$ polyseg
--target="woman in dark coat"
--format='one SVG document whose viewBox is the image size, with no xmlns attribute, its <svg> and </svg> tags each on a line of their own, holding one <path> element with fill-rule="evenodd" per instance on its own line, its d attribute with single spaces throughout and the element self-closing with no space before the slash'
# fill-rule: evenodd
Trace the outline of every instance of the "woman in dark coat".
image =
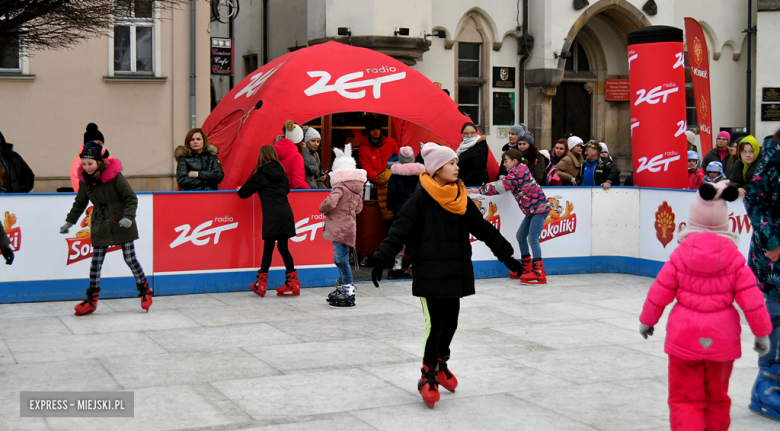
<svg viewBox="0 0 780 431">
<path fill-rule="evenodd" d="M 179 146 L 175 152 L 177 163 L 177 183 L 182 191 L 211 190 L 216 190 L 224 175 L 218 156 L 218 148 L 210 144 L 206 135 L 201 129 L 196 128 L 188 132 L 184 146 Z"/>
<path fill-rule="evenodd" d="M 13 145 L 6 142 L 4 136 L 0 132 L 0 193 L 28 193 L 33 189 L 35 175 L 21 156 L 13 150 Z"/>
<path fill-rule="evenodd" d="M 246 199 L 256 193 L 261 201 L 263 218 L 262 231 L 262 237 L 264 244 L 261 267 L 258 271 L 257 282 L 251 285 L 252 290 L 263 298 L 266 292 L 268 272 L 270 268 L 275 244 L 283 259 L 286 270 L 286 281 L 284 285 L 276 289 L 278 296 L 288 295 L 293 296 L 300 296 L 300 286 L 294 264 L 293 258 L 289 251 L 288 240 L 296 235 L 295 222 L 292 210 L 287 197 L 290 191 L 289 183 L 284 169 L 279 161 L 274 145 L 264 145 L 259 152 L 257 169 L 254 175 L 242 186 L 237 189 L 239 198 Z"/>
<path fill-rule="evenodd" d="M 65 224 L 60 229 L 60 234 L 66 234 L 77 221 L 89 204 L 93 204 L 92 208 L 87 210 L 87 218 L 81 226 L 86 228 L 82 232 L 91 237 L 93 255 L 90 270 L 89 287 L 87 291 L 87 299 L 75 307 L 75 315 L 90 314 L 96 310 L 98 303 L 100 290 L 100 274 L 104 258 L 110 246 L 121 246 L 125 262 L 131 270 L 136 280 L 142 308 L 148 311 L 152 303 L 153 292 L 136 257 L 133 241 L 139 238 L 135 217 L 138 201 L 134 191 L 121 173 L 122 165 L 118 159 L 109 157 L 108 151 L 95 142 L 89 142 L 83 146 L 80 156 L 83 167 L 77 172 L 80 179 L 79 190 Z"/>
<path fill-rule="evenodd" d="M 459 177 L 467 187 L 480 187 L 488 180 L 487 167 L 487 159 L 489 155 L 489 151 L 486 140 L 486 136 L 478 136 L 477 128 L 474 123 L 467 122 L 462 127 L 461 134 L 463 139 L 459 147 L 455 152 L 458 157 Z"/>
<path fill-rule="evenodd" d="M 731 174 L 729 178 L 730 184 L 737 187 L 740 196 L 745 196 L 747 192 L 748 187 L 752 181 L 756 169 L 762 157 L 761 148 L 753 136 L 749 135 L 741 140 L 738 146 L 737 159 L 734 164 Z"/>
</svg>

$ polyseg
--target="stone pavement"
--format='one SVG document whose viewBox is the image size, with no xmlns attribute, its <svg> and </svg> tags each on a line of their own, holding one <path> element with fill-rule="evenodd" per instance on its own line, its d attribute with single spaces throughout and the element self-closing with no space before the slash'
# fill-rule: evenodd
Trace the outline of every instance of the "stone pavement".
<svg viewBox="0 0 780 431">
<path fill-rule="evenodd" d="M 669 430 L 666 383 L 667 360 L 663 350 L 665 320 L 659 323 L 651 340 L 643 340 L 638 332 L 638 318 L 645 295 L 653 279 L 619 274 L 552 275 L 547 286 L 526 286 L 507 279 L 478 280 L 476 295 L 463 299 L 459 327 L 453 343 L 450 366 L 461 382 L 455 394 L 444 391 L 434 411 L 425 406 L 416 390 L 425 325 L 418 298 L 411 297 L 411 282 L 384 282 L 379 290 L 368 284 L 359 284 L 356 308 L 332 310 L 324 300 L 330 288 L 305 289 L 299 298 L 258 297 L 250 292 L 157 297 L 149 315 L 142 312 L 138 299 L 101 300 L 95 315 L 73 317 L 74 301 L 0 305 L 0 430 L 441 430 Z M 19 391 L 131 390 L 135 392 L 135 418 L 19 418 Z M 753 337 L 743 321 L 743 359 L 737 360 L 731 380 L 732 430 L 779 430 L 780 424 L 748 412 L 749 392 L 757 372 L 756 355 L 751 349 Z"/>
</svg>

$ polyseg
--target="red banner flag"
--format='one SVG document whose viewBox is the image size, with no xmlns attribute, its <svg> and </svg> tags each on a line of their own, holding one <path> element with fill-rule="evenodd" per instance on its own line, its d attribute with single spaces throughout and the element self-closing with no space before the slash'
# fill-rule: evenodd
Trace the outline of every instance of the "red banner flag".
<svg viewBox="0 0 780 431">
<path fill-rule="evenodd" d="M 689 62 L 696 104 L 696 109 L 699 127 L 702 155 L 712 150 L 712 115 L 710 93 L 709 65 L 707 45 L 701 26 L 695 19 L 685 17 L 685 31 Z"/>
</svg>

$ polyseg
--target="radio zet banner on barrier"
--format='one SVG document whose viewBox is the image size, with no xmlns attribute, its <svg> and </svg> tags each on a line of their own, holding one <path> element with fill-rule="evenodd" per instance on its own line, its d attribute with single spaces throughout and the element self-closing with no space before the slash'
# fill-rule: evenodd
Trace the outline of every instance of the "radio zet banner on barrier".
<svg viewBox="0 0 780 431">
<path fill-rule="evenodd" d="M 590 256 L 591 224 L 591 188 L 580 189 L 564 187 L 543 189 L 552 207 L 541 233 L 540 239 L 545 257 Z M 512 245 L 515 251 L 515 257 L 520 259 L 520 250 L 516 238 L 516 234 L 522 221 L 525 217 L 510 192 L 495 196 L 472 195 L 472 200 L 478 207 L 487 221 L 491 222 Z M 495 256 L 486 245 L 472 237 L 473 260 L 495 260 Z"/>
<path fill-rule="evenodd" d="M 678 245 L 678 232 L 682 224 L 683 228 L 688 221 L 690 206 L 696 194 L 692 192 L 674 192 L 655 190 L 641 190 L 640 219 L 641 228 L 640 237 L 640 258 L 662 261 L 667 261 L 671 253 Z M 729 229 L 739 236 L 739 249 L 742 255 L 747 257 L 753 232 L 752 226 L 746 212 L 742 197 L 733 202 L 729 202 Z"/>
<path fill-rule="evenodd" d="M 67 234 L 59 234 L 59 227 L 63 225 L 74 201 L 74 195 L 60 196 L 42 196 L 29 195 L 3 197 L 3 214 L 4 229 L 9 236 L 16 256 L 13 265 L 3 267 L 3 281 L 39 280 L 73 278 L 88 278 L 90 262 L 92 254 L 90 214 L 93 208 L 91 203 Z M 147 273 L 151 274 L 154 269 L 152 263 L 152 195 L 139 194 L 136 218 L 140 239 L 135 242 L 136 253 L 140 263 Z M 102 277 L 131 276 L 119 247 L 111 247 L 107 255 L 102 272 Z"/>
<path fill-rule="evenodd" d="M 242 200 L 234 193 L 182 193 L 178 194 L 158 194 L 154 195 L 155 215 L 155 269 L 157 273 L 230 269 L 259 268 L 263 250 L 262 229 L 262 213 L 260 201 L 255 196 Z M 328 196 L 328 191 L 315 192 L 292 192 L 288 196 L 295 218 L 297 236 L 290 239 L 289 246 L 297 266 L 332 265 L 333 251 L 331 243 L 322 239 L 324 216 L 319 213 L 319 203 Z M 284 267 L 281 257 L 275 250 L 271 268 Z"/>
<path fill-rule="evenodd" d="M 631 105 L 631 134 L 635 185 L 645 187 L 684 189 L 687 184 L 687 142 L 686 138 L 685 83 L 682 33 L 680 30 L 680 42 L 637 43 L 628 46 L 628 53 Z"/>
</svg>

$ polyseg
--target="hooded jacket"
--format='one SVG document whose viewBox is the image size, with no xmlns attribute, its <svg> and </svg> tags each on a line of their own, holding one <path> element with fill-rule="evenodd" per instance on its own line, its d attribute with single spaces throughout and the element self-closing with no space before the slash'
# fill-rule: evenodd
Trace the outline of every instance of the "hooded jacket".
<svg viewBox="0 0 780 431">
<path fill-rule="evenodd" d="M 388 209 L 392 211 L 394 215 L 397 215 L 419 184 L 419 175 L 426 170 L 424 165 L 419 163 L 396 163 L 391 168 L 392 175 L 388 184 L 388 190 L 387 203 Z"/>
<path fill-rule="evenodd" d="M 716 146 L 704 156 L 701 166 L 706 170 L 709 163 L 714 161 L 721 162 L 723 166 L 723 173 L 726 178 L 729 178 L 732 172 L 734 165 L 736 157 L 732 156 L 729 149 L 727 147 L 726 155 L 726 159 L 721 159 L 717 146 Z"/>
<path fill-rule="evenodd" d="M 756 279 L 736 246 L 729 239 L 710 232 L 691 234 L 672 252 L 669 261 L 665 263 L 650 289 L 640 317 L 640 322 L 651 327 L 657 324 L 666 306 L 676 299 L 677 301 L 669 315 L 666 329 L 665 352 L 684 360 L 732 361 L 741 356 L 740 335 L 741 331 L 739 314 L 733 305 L 735 300 L 742 310 L 753 334 L 758 337 L 769 335 L 773 329 L 761 292 L 756 287 Z"/>
<path fill-rule="evenodd" d="M 217 190 L 219 184 L 225 176 L 218 157 L 218 148 L 210 144 L 200 153 L 195 153 L 189 148 L 185 146 L 180 146 L 175 149 L 175 157 L 177 161 L 177 183 L 182 191 L 211 190 Z M 198 178 L 192 178 L 187 175 L 192 171 L 198 172 Z"/>
<path fill-rule="evenodd" d="M 608 158 L 599 157 L 593 171 L 594 182 L 595 186 L 599 186 L 606 182 L 612 185 L 620 186 L 620 182 L 619 178 L 620 174 L 620 170 L 612 160 Z M 584 160 L 579 168 L 579 172 L 576 178 L 577 185 L 580 186 L 584 184 L 584 173 L 586 166 L 587 160 Z"/>
<path fill-rule="evenodd" d="M 688 169 L 688 185 L 687 190 L 698 190 L 701 186 L 704 180 L 705 174 L 703 169 L 697 167 L 693 173 L 691 169 Z"/>
<path fill-rule="evenodd" d="M 561 179 L 563 185 L 568 186 L 572 185 L 571 180 L 572 178 L 576 178 L 579 174 L 581 166 L 583 162 L 583 158 L 570 151 L 556 166 L 556 171 Z"/>
<path fill-rule="evenodd" d="M 274 161 L 265 164 L 258 168 L 254 175 L 238 190 L 238 196 L 242 199 L 246 199 L 256 192 L 261 202 L 262 212 L 262 240 L 272 239 L 274 240 L 294 237 L 296 235 L 295 222 L 292 210 L 287 197 L 290 189 L 284 169 L 280 163 Z"/>
<path fill-rule="evenodd" d="M 107 165 L 100 178 L 95 180 L 90 187 L 85 183 L 83 167 L 78 171 L 78 175 L 81 180 L 79 184 L 79 190 L 71 210 L 66 218 L 67 222 L 75 225 L 89 203 L 94 204 L 90 219 L 91 225 L 91 240 L 93 246 L 112 246 L 134 241 L 138 239 L 138 232 L 135 218 L 138 202 L 137 198 L 133 190 L 122 174 L 122 164 L 117 158 L 104 159 Z M 123 217 L 131 220 L 132 224 L 129 228 L 122 228 L 117 224 Z"/>
<path fill-rule="evenodd" d="M 381 147 L 374 147 L 369 142 L 369 136 L 367 135 L 361 139 L 360 146 L 358 151 L 360 167 L 366 171 L 368 180 L 378 187 L 386 186 L 389 176 L 377 178 L 378 175 L 387 169 L 387 164 L 388 160 L 393 153 L 398 153 L 399 149 L 398 145 L 394 139 L 385 137 Z"/>
<path fill-rule="evenodd" d="M 458 162 L 459 172 L 458 176 L 464 183 L 468 187 L 480 187 L 488 180 L 487 163 L 489 152 L 485 134 L 476 139 L 474 146 L 461 153 L 458 158 Z"/>
<path fill-rule="evenodd" d="M 320 156 L 318 152 L 310 150 L 306 145 L 303 150 L 304 166 L 307 186 L 312 189 L 316 189 L 320 188 L 317 183 L 322 174 Z"/>
<path fill-rule="evenodd" d="M 284 169 L 288 182 L 289 188 L 294 189 L 311 189 L 306 181 L 303 156 L 299 153 L 299 147 L 290 140 L 286 138 L 282 138 L 274 144 L 274 148 L 276 149 L 280 162 Z"/>
<path fill-rule="evenodd" d="M 362 196 L 367 179 L 365 169 L 341 169 L 330 173 L 332 187 L 331 192 L 319 207 L 319 211 L 326 216 L 323 237 L 327 241 L 337 242 L 351 247 L 355 247 L 356 237 L 356 214 L 360 213 L 363 207 Z"/>
<path fill-rule="evenodd" d="M 31 169 L 20 155 L 12 150 L 12 145 L 4 142 L 0 142 L 0 162 L 6 170 L 7 185 L 0 186 L 0 193 L 28 193 L 33 189 L 35 176 Z"/>
<path fill-rule="evenodd" d="M 79 173 L 82 167 L 80 156 L 81 152 L 83 151 L 84 145 L 81 145 L 76 156 L 74 158 L 71 165 L 70 174 L 71 181 L 74 192 L 79 192 L 79 184 L 81 179 Z M 104 160 L 113 160 L 113 157 L 107 156 L 109 157 L 104 157 Z"/>
<path fill-rule="evenodd" d="M 753 136 L 750 136 L 743 139 L 740 144 L 745 141 L 749 142 L 753 150 L 754 156 L 754 160 L 748 166 L 746 170 L 744 168 L 745 164 L 739 157 L 735 162 L 729 179 L 729 183 L 746 191 L 752 180 L 758 165 L 763 155 L 761 152 L 761 148 Z"/>
</svg>

